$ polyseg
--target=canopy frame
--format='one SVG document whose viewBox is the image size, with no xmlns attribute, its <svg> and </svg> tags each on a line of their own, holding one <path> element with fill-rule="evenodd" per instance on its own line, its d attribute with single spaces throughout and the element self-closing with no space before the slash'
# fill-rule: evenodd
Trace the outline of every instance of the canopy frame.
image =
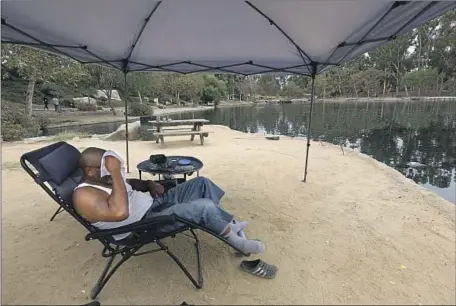
<svg viewBox="0 0 456 306">
<path fill-rule="evenodd" d="M 126 93 L 127 85 L 127 74 L 131 72 L 147 72 L 152 69 L 167 72 L 185 74 L 209 72 L 218 72 L 222 73 L 239 74 L 245 76 L 269 73 L 282 73 L 306 76 L 311 76 L 311 96 L 309 116 L 307 132 L 307 142 L 304 177 L 302 181 L 306 182 L 310 144 L 312 115 L 315 98 L 315 78 L 317 74 L 321 73 L 328 67 L 341 65 L 350 54 L 358 47 L 365 44 L 377 42 L 388 42 L 395 39 L 399 34 L 418 18 L 438 3 L 440 1 L 433 1 L 428 4 L 417 13 L 391 35 L 373 39 L 366 39 L 382 22 L 392 12 L 398 7 L 409 4 L 409 1 L 395 1 L 391 6 L 359 40 L 355 41 L 344 41 L 338 44 L 331 54 L 322 62 L 315 61 L 296 43 L 290 35 L 280 27 L 277 23 L 249 1 L 244 1 L 248 6 L 268 21 L 270 25 L 276 28 L 295 48 L 304 64 L 278 68 L 256 63 L 252 60 L 244 61 L 239 63 L 219 66 L 212 66 L 193 62 L 195 61 L 181 61 L 159 65 L 153 65 L 132 61 L 131 57 L 137 44 L 154 14 L 162 3 L 162 1 L 158 1 L 144 20 L 125 58 L 110 61 L 103 58 L 88 49 L 88 45 L 67 45 L 49 44 L 39 39 L 7 22 L 6 18 L 2 16 L 1 21 L 1 25 L 29 38 L 36 42 L 4 41 L 2 36 L 2 43 L 25 45 L 34 48 L 44 49 L 45 51 L 68 57 L 82 64 L 97 64 L 107 66 L 124 72 L 124 88 Z M 98 59 L 95 61 L 83 61 L 57 48 L 79 49 L 83 50 L 92 57 Z M 127 172 L 129 172 L 128 123 L 128 105 L 125 97 L 126 152 L 126 158 Z M 251 66 L 264 69 L 253 73 L 241 73 L 230 69 L 238 66 Z M 336 62 L 331 62 L 331 58 L 339 49 L 347 46 L 351 46 L 343 56 Z M 186 64 L 195 67 L 195 70 L 181 71 L 172 67 L 181 64 Z M 304 67 L 305 65 L 310 73 L 300 73 L 289 69 Z M 142 66 L 141 68 L 129 69 L 130 64 Z M 116 67 L 115 63 L 120 64 Z"/>
</svg>

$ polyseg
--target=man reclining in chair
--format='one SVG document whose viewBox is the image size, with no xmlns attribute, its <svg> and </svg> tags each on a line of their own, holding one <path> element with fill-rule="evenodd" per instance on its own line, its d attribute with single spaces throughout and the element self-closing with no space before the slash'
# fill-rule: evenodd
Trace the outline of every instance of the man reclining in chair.
<svg viewBox="0 0 456 306">
<path fill-rule="evenodd" d="M 105 166 L 111 177 L 111 183 L 107 183 L 101 176 L 102 159 L 106 151 L 99 148 L 91 147 L 83 151 L 80 160 L 80 167 L 84 170 L 83 182 L 75 188 L 73 195 L 73 204 L 77 212 L 95 227 L 101 229 L 110 229 L 130 224 L 146 218 L 172 214 L 202 226 L 226 238 L 229 243 L 246 253 L 260 253 L 264 251 L 264 244 L 259 241 L 242 238 L 238 233 L 245 228 L 248 222 L 235 222 L 234 217 L 219 206 L 220 200 L 225 192 L 207 178 L 198 177 L 181 184 L 165 192 L 163 186 L 155 182 L 132 179 L 125 180 L 121 161 L 113 156 L 105 156 Z M 128 234 L 114 235 L 114 239 L 118 240 L 126 238 Z M 174 225 L 168 225 L 162 230 L 172 230 Z"/>
</svg>

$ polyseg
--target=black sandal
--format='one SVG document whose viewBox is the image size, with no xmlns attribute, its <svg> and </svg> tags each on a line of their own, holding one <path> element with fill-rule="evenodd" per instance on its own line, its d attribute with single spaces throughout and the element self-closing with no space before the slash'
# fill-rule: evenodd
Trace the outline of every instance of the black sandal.
<svg viewBox="0 0 456 306">
<path fill-rule="evenodd" d="M 275 278 L 277 273 L 277 267 L 273 265 L 269 264 L 259 259 L 251 261 L 245 261 L 247 260 L 242 261 L 240 265 L 241 269 L 247 272 L 248 273 L 262 278 L 271 279 Z"/>
</svg>

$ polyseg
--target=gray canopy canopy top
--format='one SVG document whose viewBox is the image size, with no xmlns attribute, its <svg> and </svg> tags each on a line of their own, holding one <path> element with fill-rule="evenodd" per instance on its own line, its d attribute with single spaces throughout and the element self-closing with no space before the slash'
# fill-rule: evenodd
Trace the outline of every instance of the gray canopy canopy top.
<svg viewBox="0 0 456 306">
<path fill-rule="evenodd" d="M 167 0 L 161 1 L 139 0 L 132 1 L 124 0 L 1 0 L 2 43 L 21 44 L 69 57 L 83 64 L 97 64 L 118 69 L 125 73 L 136 72 L 172 72 L 184 74 L 202 72 L 229 73 L 248 75 L 271 73 L 296 74 L 313 77 L 334 66 L 339 65 L 402 35 L 456 7 L 456 1 L 400 1 L 378 0 L 256 0 L 249 1 L 231 0 Z M 309 120 L 306 168 L 310 136 L 310 124 Z M 312 86 L 311 112 L 312 111 L 314 86 Z M 127 140 L 127 163 L 128 159 L 128 144 Z"/>
</svg>

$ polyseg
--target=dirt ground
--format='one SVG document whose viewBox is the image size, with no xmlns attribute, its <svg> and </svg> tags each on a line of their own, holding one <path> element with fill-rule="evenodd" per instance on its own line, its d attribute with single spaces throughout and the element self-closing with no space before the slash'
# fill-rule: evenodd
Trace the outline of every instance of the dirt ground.
<svg viewBox="0 0 456 306">
<path fill-rule="evenodd" d="M 283 137 L 278 141 L 269 141 L 258 135 L 248 135 L 217 126 L 210 126 L 214 130 L 203 146 L 180 137 L 169 138 L 164 149 L 153 142 L 130 142 L 131 177 L 137 177 L 136 164 L 154 153 L 193 155 L 205 162 L 201 174 L 213 180 L 227 192 L 221 205 L 240 219 L 249 221 L 246 236 L 260 239 L 266 243 L 266 253 L 249 258 L 260 258 L 279 267 L 277 278 L 273 280 L 260 279 L 242 272 L 239 267 L 240 259 L 223 243 L 205 234 L 201 234 L 205 283 L 203 289 L 197 291 L 179 269 L 165 254 L 159 253 L 133 258 L 120 268 L 98 297 L 102 304 L 157 304 L 178 305 L 184 301 L 194 304 L 402 304 L 455 304 L 455 206 L 403 177 L 398 172 L 350 150 L 343 155 L 340 148 L 327 144 L 312 143 L 308 182 L 302 182 L 304 163 L 305 141 Z M 64 212 L 51 223 L 49 218 L 57 207 L 20 167 L 18 160 L 21 154 L 47 144 L 10 143 L 2 146 L 2 304 L 83 304 L 89 301 L 89 293 L 107 261 L 99 255 L 103 247 L 97 241 L 85 242 L 86 230 Z M 192 244 L 184 237 L 166 241 L 191 269 L 195 268 Z M 80 149 L 93 145 L 113 149 L 124 155 L 124 142 L 105 142 L 95 139 L 83 139 L 70 142 Z"/>
</svg>

